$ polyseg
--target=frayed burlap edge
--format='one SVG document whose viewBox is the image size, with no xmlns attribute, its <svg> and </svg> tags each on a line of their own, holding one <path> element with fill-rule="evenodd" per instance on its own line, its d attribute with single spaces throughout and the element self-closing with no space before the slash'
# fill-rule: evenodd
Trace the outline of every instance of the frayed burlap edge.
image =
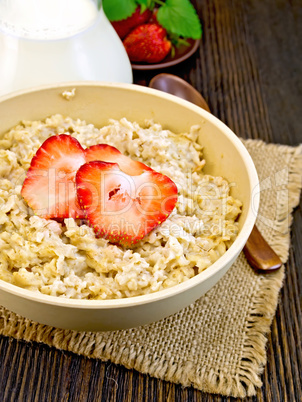
<svg viewBox="0 0 302 402">
<path fill-rule="evenodd" d="M 159 358 L 145 351 L 138 352 L 131 347 L 125 347 L 114 350 L 113 343 L 104 339 L 101 333 L 89 333 L 61 330 L 32 322 L 4 309 L 0 309 L 0 334 L 25 341 L 43 343 L 61 350 L 68 351 L 91 358 L 98 358 L 104 361 L 110 361 L 152 376 L 164 380 L 182 384 L 184 386 L 192 386 L 205 392 L 222 394 L 227 396 L 242 397 L 255 395 L 257 387 L 261 387 L 262 383 L 260 377 L 266 363 L 266 356 L 265 349 L 270 328 L 277 306 L 279 292 L 282 286 L 284 275 L 284 267 L 278 272 L 266 275 L 259 275 L 259 280 L 255 288 L 252 308 L 248 313 L 244 345 L 238 375 L 234 376 L 213 372 L 197 372 L 193 364 L 189 361 L 179 365 L 174 362 Z M 279 146 L 282 151 L 288 155 L 289 179 L 289 206 L 288 210 L 290 214 L 299 201 L 301 186 L 302 160 L 302 146 L 297 147 Z M 274 237 L 271 245 L 281 257 L 284 263 L 288 257 L 289 239 L 288 230 L 292 220 L 292 215 L 284 220 L 284 211 L 281 211 L 278 232 Z M 248 147 L 277 147 L 273 144 L 266 144 L 261 141 L 248 140 L 243 142 Z"/>
<path fill-rule="evenodd" d="M 225 386 L 222 393 L 229 396 L 239 397 L 252 396 L 256 394 L 256 388 L 262 386 L 262 382 L 260 377 L 267 361 L 266 351 L 267 337 L 277 308 L 279 293 L 282 287 L 285 274 L 284 265 L 280 270 L 274 273 L 259 276 L 258 288 L 254 292 L 253 306 L 249 313 L 245 335 L 244 348 L 242 355 L 241 365 L 238 378 L 231 378 L 225 379 Z M 292 214 L 293 210 L 299 203 L 302 185 L 302 145 L 295 148 L 284 145 L 277 146 L 281 152 L 287 154 L 288 158 L 288 204 L 284 204 L 282 208 L 278 210 L 278 215 L 275 222 L 276 231 L 270 245 L 280 257 L 283 263 L 287 261 L 289 252 L 290 240 L 289 233 L 293 218 Z M 248 140 L 243 142 L 246 147 L 274 149 L 275 144 L 267 144 L 262 141 Z"/>
<path fill-rule="evenodd" d="M 254 293 L 253 305 L 249 313 L 245 335 L 244 348 L 242 354 L 241 365 L 238 378 L 220 378 L 216 380 L 220 382 L 224 380 L 225 384 L 221 393 L 230 396 L 239 397 L 252 396 L 256 394 L 256 388 L 262 386 L 262 382 L 260 377 L 267 361 L 265 350 L 267 342 L 267 337 L 277 308 L 279 293 L 282 287 L 285 274 L 284 265 L 280 270 L 274 273 L 263 275 L 259 275 L 260 280 L 257 288 Z M 281 152 L 286 153 L 289 159 L 288 164 L 288 204 L 283 205 L 284 208 L 279 209 L 275 224 L 276 231 L 270 245 L 280 257 L 283 263 L 287 262 L 290 243 L 290 238 L 289 233 L 293 218 L 292 214 L 293 210 L 299 203 L 302 185 L 302 145 L 295 148 L 283 145 L 277 146 Z M 267 144 L 262 141 L 248 140 L 243 142 L 246 147 L 273 149 L 277 145 L 273 144 Z"/>
</svg>

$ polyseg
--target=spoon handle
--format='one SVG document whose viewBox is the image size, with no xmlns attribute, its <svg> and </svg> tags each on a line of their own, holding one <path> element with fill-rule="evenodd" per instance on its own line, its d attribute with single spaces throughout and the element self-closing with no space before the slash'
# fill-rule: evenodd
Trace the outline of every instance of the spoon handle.
<svg viewBox="0 0 302 402">
<path fill-rule="evenodd" d="M 263 237 L 255 224 L 243 250 L 250 265 L 258 272 L 269 272 L 277 270 L 282 266 L 282 262 L 279 257 L 269 245 Z M 209 112 L 210 112 L 209 106 L 202 96 L 192 85 L 175 75 L 162 73 L 152 78 L 150 82 L 149 87 L 181 97 L 199 106 Z"/>
<path fill-rule="evenodd" d="M 249 263 L 255 270 L 265 272 L 278 270 L 282 266 L 282 262 L 278 255 L 274 251 L 269 245 L 263 237 L 258 229 L 255 224 L 243 250 L 247 259 Z"/>
</svg>

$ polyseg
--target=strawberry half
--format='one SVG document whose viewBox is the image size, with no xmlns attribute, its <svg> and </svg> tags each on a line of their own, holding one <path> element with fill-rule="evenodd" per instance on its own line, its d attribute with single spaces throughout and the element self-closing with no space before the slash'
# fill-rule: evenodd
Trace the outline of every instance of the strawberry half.
<svg viewBox="0 0 302 402">
<path fill-rule="evenodd" d="M 117 21 L 111 21 L 111 23 L 117 33 L 121 39 L 124 39 L 131 31 L 135 27 L 145 23 L 148 21 L 152 14 L 152 11 L 149 9 L 147 9 L 143 12 L 141 12 L 141 8 L 142 7 L 138 6 L 133 14 L 129 17 L 125 19 Z"/>
<path fill-rule="evenodd" d="M 80 166 L 86 162 L 84 150 L 76 139 L 66 134 L 51 136 L 43 143 L 32 160 L 21 191 L 23 197 L 36 214 L 46 219 L 53 218 L 61 219 L 70 217 L 75 218 L 84 218 L 83 212 L 78 205 L 77 201 L 75 185 L 75 175 Z"/>
<path fill-rule="evenodd" d="M 90 147 L 85 150 L 85 156 L 86 162 L 97 161 L 102 161 L 106 162 L 117 163 L 122 171 L 128 174 L 133 176 L 138 175 L 144 172 L 152 169 L 141 162 L 135 161 L 124 155 L 116 148 L 107 144 L 99 144 Z"/>
<path fill-rule="evenodd" d="M 76 184 L 78 200 L 97 236 L 107 238 L 110 242 L 127 247 L 132 246 L 140 240 L 153 229 L 166 220 L 174 208 L 177 201 L 177 188 L 173 181 L 166 176 L 152 170 L 144 172 L 137 176 L 131 176 L 120 170 L 117 163 L 111 163 L 94 161 L 85 164 L 80 167 L 76 175 Z"/>
<path fill-rule="evenodd" d="M 166 30 L 157 24 L 144 24 L 137 27 L 128 34 L 124 40 L 123 43 L 129 57 L 132 62 L 140 62 L 155 63 L 159 62 L 165 58 L 169 53 L 171 49 L 171 42 L 167 39 L 166 34 Z"/>
</svg>

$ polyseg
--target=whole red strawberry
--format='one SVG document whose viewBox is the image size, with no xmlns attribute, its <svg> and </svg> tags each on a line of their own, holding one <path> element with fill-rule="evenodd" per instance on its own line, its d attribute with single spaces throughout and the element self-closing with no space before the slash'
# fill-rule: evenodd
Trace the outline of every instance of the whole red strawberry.
<svg viewBox="0 0 302 402">
<path fill-rule="evenodd" d="M 138 6 L 133 14 L 129 17 L 125 19 L 117 21 L 111 21 L 111 23 L 114 28 L 121 39 L 124 39 L 131 31 L 135 27 L 145 23 L 148 21 L 152 14 L 152 12 L 150 9 L 146 9 L 142 14 L 141 12 L 141 8 Z"/>
<path fill-rule="evenodd" d="M 126 37 L 123 42 L 129 57 L 132 62 L 140 62 L 155 63 L 159 62 L 165 58 L 169 53 L 171 49 L 171 42 L 167 38 L 166 34 L 166 30 L 160 26 L 156 24 L 144 24 L 137 27 L 129 33 Z"/>
</svg>

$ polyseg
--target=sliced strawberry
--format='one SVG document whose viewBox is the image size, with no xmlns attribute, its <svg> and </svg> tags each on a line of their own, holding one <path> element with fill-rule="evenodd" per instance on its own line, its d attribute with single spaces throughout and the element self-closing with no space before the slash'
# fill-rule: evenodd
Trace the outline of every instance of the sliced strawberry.
<svg viewBox="0 0 302 402">
<path fill-rule="evenodd" d="M 102 161 L 106 162 L 117 163 L 122 171 L 128 174 L 133 176 L 138 175 L 144 172 L 152 169 L 141 162 L 135 161 L 124 155 L 116 148 L 107 144 L 99 144 L 90 147 L 85 150 L 85 154 L 86 162 L 97 161 Z"/>
<path fill-rule="evenodd" d="M 77 202 L 75 184 L 75 175 L 80 166 L 86 162 L 84 150 L 76 139 L 66 134 L 51 136 L 43 143 L 32 160 L 22 188 L 21 193 L 28 205 L 33 209 L 36 214 L 45 218 L 54 218 L 61 219 L 70 217 L 75 218 L 84 218 L 83 212 L 79 207 Z"/>
<path fill-rule="evenodd" d="M 78 200 L 81 207 L 85 210 L 88 221 L 93 228 L 97 236 L 107 238 L 110 242 L 127 247 L 134 245 L 153 229 L 166 220 L 174 208 L 177 201 L 177 188 L 173 181 L 166 176 L 152 170 L 144 172 L 137 176 L 131 176 L 123 172 L 116 163 L 93 161 L 81 166 L 76 175 L 76 183 Z"/>
<path fill-rule="evenodd" d="M 141 12 L 141 8 L 142 7 L 138 6 L 133 14 L 129 17 L 125 19 L 117 21 L 111 21 L 111 23 L 119 36 L 122 39 L 134 28 L 139 25 L 146 23 L 152 15 L 152 11 L 149 9 L 147 9 L 143 12 Z"/>
</svg>

